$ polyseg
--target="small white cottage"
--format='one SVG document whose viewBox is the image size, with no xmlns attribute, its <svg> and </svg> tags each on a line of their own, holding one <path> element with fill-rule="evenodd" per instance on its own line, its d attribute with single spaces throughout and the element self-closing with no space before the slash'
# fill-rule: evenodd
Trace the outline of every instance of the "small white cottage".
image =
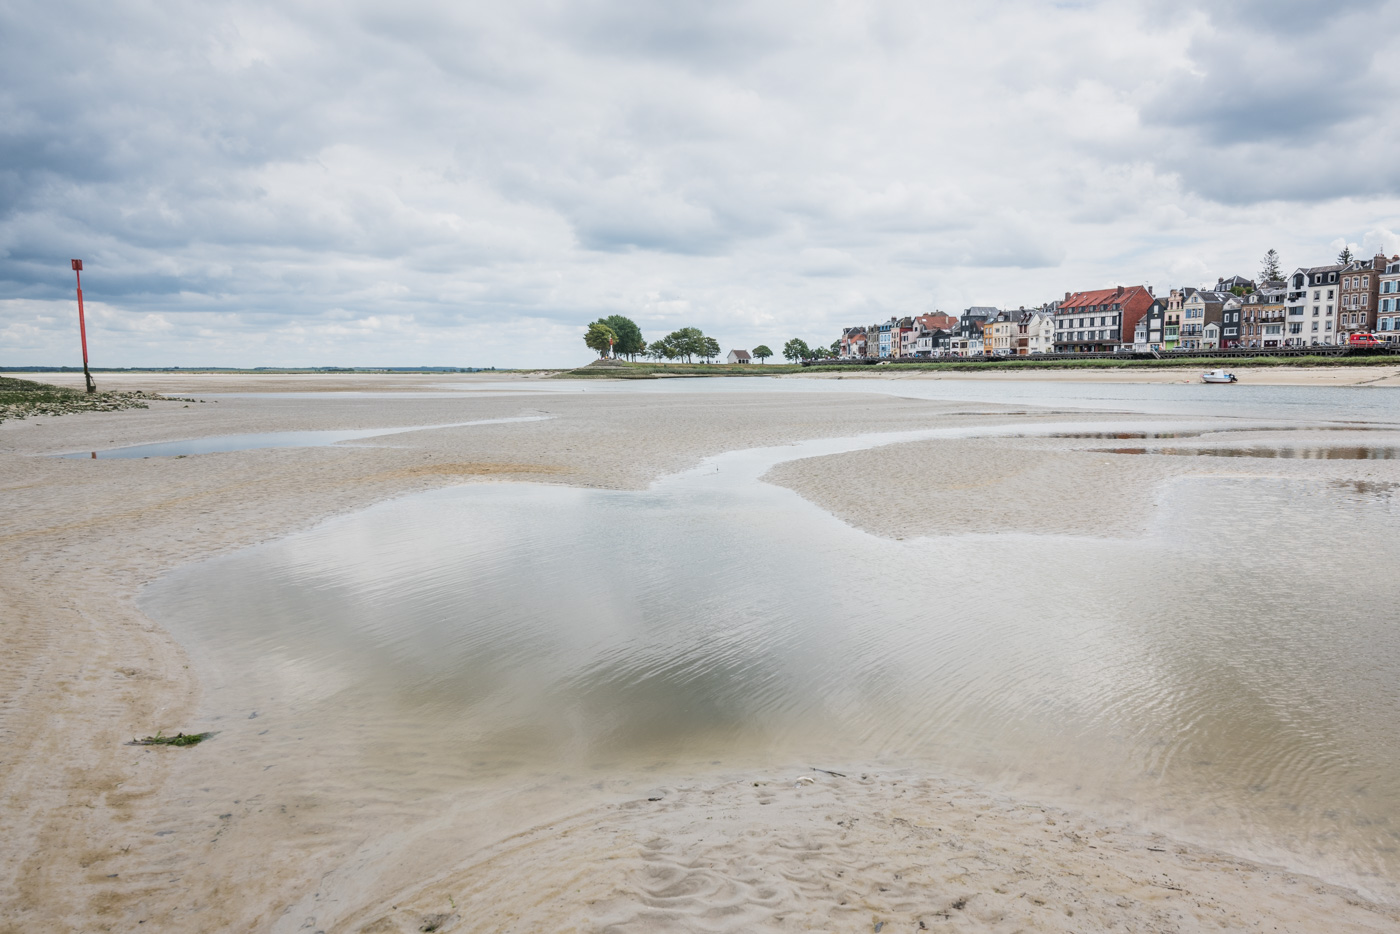
<svg viewBox="0 0 1400 934">
<path fill-rule="evenodd" d="M 732 364 L 747 364 L 751 362 L 751 357 L 748 350 L 731 350 L 727 357 L 727 363 Z"/>
</svg>

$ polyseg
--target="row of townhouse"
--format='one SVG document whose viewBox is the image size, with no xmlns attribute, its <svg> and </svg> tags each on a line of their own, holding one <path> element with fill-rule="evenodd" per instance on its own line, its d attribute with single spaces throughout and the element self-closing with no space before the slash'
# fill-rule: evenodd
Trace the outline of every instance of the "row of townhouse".
<svg viewBox="0 0 1400 934">
<path fill-rule="evenodd" d="M 1158 297 L 1150 286 L 1139 285 L 1066 293 L 1062 300 L 1031 309 L 1006 310 L 975 305 L 956 317 L 942 313 L 891 319 L 883 324 L 843 329 L 839 356 L 848 359 L 877 358 L 884 359 L 1031 354 L 1290 347 L 1345 344 L 1358 332 L 1371 332 L 1388 341 L 1400 342 L 1400 256 L 1376 255 L 1372 259 L 1298 269 L 1286 278 L 1257 282 L 1238 276 L 1219 279 L 1213 288 L 1183 287 Z"/>
<path fill-rule="evenodd" d="M 1006 311 L 992 307 L 978 306 L 966 310 L 958 317 L 941 312 L 917 317 L 893 318 L 884 323 L 844 328 L 839 341 L 838 356 L 844 359 L 877 359 L 928 358 L 949 356 L 1014 355 L 1051 352 L 1053 348 L 1053 311 L 1047 308 Z"/>
</svg>

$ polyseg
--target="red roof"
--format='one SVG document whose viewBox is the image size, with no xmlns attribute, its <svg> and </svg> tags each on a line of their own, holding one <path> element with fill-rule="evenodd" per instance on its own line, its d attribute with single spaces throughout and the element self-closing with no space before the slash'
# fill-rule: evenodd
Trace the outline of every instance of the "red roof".
<svg viewBox="0 0 1400 934">
<path fill-rule="evenodd" d="M 1131 302 L 1135 304 L 1140 303 L 1150 304 L 1152 297 L 1143 286 L 1134 286 L 1094 290 L 1073 294 L 1060 304 L 1061 311 L 1105 304 L 1120 304 L 1126 306 Z"/>
<path fill-rule="evenodd" d="M 956 317 L 941 313 L 918 316 L 917 320 L 921 322 L 925 329 L 932 330 L 937 329 L 950 330 L 958 323 Z"/>
</svg>

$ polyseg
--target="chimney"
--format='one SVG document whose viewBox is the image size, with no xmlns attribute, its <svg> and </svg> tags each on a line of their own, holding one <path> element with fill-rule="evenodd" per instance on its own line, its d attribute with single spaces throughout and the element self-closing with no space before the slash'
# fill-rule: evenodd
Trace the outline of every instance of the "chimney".
<svg viewBox="0 0 1400 934">
<path fill-rule="evenodd" d="M 1067 303 L 1071 300 L 1071 292 L 1066 292 L 1064 296 L 1064 302 Z"/>
<path fill-rule="evenodd" d="M 1122 296 L 1125 290 L 1123 286 L 1120 285 L 1116 287 L 1115 296 L 1117 297 Z"/>
<path fill-rule="evenodd" d="M 1155 297 L 1154 287 L 1149 285 L 1147 288 L 1147 292 L 1151 297 Z"/>
</svg>

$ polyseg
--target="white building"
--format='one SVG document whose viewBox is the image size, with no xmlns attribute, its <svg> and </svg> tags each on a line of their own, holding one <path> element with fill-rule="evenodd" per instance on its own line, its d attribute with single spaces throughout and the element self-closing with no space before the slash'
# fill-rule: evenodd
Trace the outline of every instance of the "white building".
<svg viewBox="0 0 1400 934">
<path fill-rule="evenodd" d="M 1286 341 L 1292 346 L 1331 345 L 1336 343 L 1337 297 L 1341 265 L 1334 265 L 1297 269 L 1289 278 L 1286 321 Z"/>
<path fill-rule="evenodd" d="M 1400 342 L 1400 256 L 1396 256 L 1386 263 L 1384 271 L 1380 276 L 1378 305 L 1377 334 L 1381 338 L 1391 342 Z"/>
<path fill-rule="evenodd" d="M 1042 310 L 1034 310 L 1025 314 L 1021 321 L 1021 327 L 1026 339 L 1025 354 L 1054 353 L 1055 323 L 1053 314 Z"/>
</svg>

